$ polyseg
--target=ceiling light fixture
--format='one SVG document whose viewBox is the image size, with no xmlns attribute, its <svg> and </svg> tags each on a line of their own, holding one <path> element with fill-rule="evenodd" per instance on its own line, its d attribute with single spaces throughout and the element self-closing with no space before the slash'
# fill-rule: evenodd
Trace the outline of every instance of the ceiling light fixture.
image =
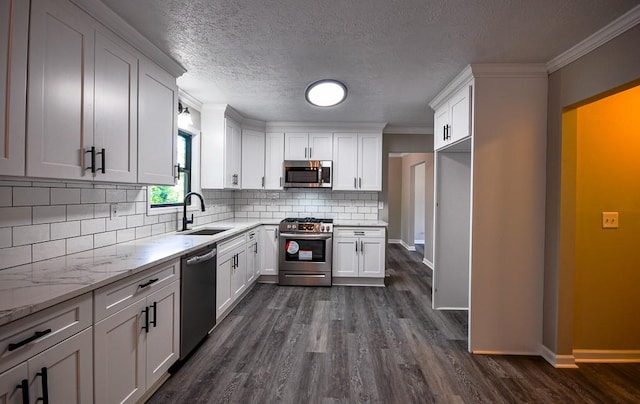
<svg viewBox="0 0 640 404">
<path fill-rule="evenodd" d="M 193 125 L 193 121 L 189 110 L 188 107 L 183 107 L 182 103 L 180 101 L 178 104 L 178 126 L 181 127 L 191 126 Z"/>
<path fill-rule="evenodd" d="M 343 102 L 347 96 L 347 89 L 344 83 L 337 80 L 329 79 L 324 79 L 315 82 L 309 85 L 306 90 L 305 95 L 306 101 L 315 106 L 324 107 L 329 107 L 337 105 Z"/>
</svg>

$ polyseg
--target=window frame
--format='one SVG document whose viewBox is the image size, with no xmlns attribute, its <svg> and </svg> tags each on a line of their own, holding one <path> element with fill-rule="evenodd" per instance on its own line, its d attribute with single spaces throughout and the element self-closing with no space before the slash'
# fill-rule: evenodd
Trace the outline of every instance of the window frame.
<svg viewBox="0 0 640 404">
<path fill-rule="evenodd" d="M 193 184 L 192 175 L 193 147 L 192 145 L 194 136 L 190 133 L 179 128 L 177 136 L 185 139 L 185 167 L 180 167 L 180 163 L 176 166 L 178 173 L 178 180 L 181 173 L 185 173 L 184 195 L 192 191 L 192 182 Z M 157 204 L 153 204 L 150 197 L 149 202 L 150 209 L 155 209 L 171 207 L 179 207 L 183 206 L 183 202 L 178 202 Z M 150 188 L 156 186 L 151 184 Z"/>
</svg>

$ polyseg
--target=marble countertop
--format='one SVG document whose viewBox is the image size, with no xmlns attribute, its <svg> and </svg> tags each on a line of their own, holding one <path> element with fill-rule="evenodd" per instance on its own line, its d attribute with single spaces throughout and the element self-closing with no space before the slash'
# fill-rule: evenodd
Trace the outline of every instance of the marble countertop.
<svg viewBox="0 0 640 404">
<path fill-rule="evenodd" d="M 280 219 L 252 220 L 237 219 L 232 221 L 224 221 L 212 223 L 194 228 L 229 228 L 229 230 L 210 236 L 191 236 L 175 232 L 95 249 L 61 257 L 5 269 L 0 272 L 0 326 L 64 301 L 94 290 L 128 276 L 190 253 L 212 243 L 218 242 L 260 225 L 278 225 Z M 387 226 L 387 222 L 376 220 L 336 220 L 334 226 Z"/>
</svg>

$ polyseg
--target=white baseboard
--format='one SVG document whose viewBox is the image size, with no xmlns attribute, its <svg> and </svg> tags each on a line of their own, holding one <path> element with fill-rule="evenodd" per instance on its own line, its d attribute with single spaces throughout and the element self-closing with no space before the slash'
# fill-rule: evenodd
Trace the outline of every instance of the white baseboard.
<svg viewBox="0 0 640 404">
<path fill-rule="evenodd" d="M 473 350 L 472 353 L 480 355 L 501 355 L 534 356 L 540 356 L 540 353 L 536 351 L 509 351 L 495 350 L 497 351 L 489 350 Z"/>
<path fill-rule="evenodd" d="M 553 352 L 548 348 L 542 345 L 540 354 L 546 361 L 556 368 L 577 368 L 575 357 L 572 355 L 558 355 Z"/>
<path fill-rule="evenodd" d="M 576 362 L 583 363 L 640 363 L 640 350 L 601 350 L 579 349 L 574 349 L 573 354 Z"/>
<path fill-rule="evenodd" d="M 399 244 L 407 250 L 410 251 L 416 251 L 415 246 L 411 246 L 407 244 L 404 240 L 400 240 Z"/>
<path fill-rule="evenodd" d="M 389 239 L 388 242 L 388 244 L 401 244 L 401 240 L 399 239 Z"/>
<path fill-rule="evenodd" d="M 423 258 L 423 264 L 427 266 L 427 267 L 433 271 L 433 263 L 425 258 Z"/>
<path fill-rule="evenodd" d="M 425 244 L 425 240 L 420 240 L 416 239 L 415 241 L 414 239 L 414 244 Z"/>
<path fill-rule="evenodd" d="M 467 307 L 437 307 L 433 309 L 436 310 L 469 310 L 469 308 Z"/>
</svg>

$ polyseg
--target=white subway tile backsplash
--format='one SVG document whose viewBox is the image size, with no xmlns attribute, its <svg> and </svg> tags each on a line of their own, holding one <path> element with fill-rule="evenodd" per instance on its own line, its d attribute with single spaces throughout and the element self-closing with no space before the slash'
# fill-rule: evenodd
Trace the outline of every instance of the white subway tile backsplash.
<svg viewBox="0 0 640 404">
<path fill-rule="evenodd" d="M 26 225 L 32 224 L 32 207 L 8 207 L 6 208 L 0 208 L 0 227 L 8 227 Z"/>
<path fill-rule="evenodd" d="M 88 235 L 84 236 L 66 239 L 66 254 L 72 254 L 78 252 L 85 251 L 94 248 L 93 239 L 93 235 Z"/>
<path fill-rule="evenodd" d="M 15 187 L 13 190 L 13 206 L 28 206 L 45 205 L 49 205 L 50 201 L 50 188 L 22 187 Z"/>
<path fill-rule="evenodd" d="M 79 204 L 81 201 L 80 193 L 80 189 L 68 189 L 70 188 L 63 189 L 55 188 L 51 190 L 51 205 L 58 205 Z"/>
<path fill-rule="evenodd" d="M 111 203 L 126 202 L 127 200 L 127 191 L 122 189 L 107 189 L 106 192 L 106 201 L 107 203 Z"/>
<path fill-rule="evenodd" d="M 51 239 L 54 240 L 67 238 L 76 237 L 80 235 L 80 221 L 67 221 L 69 222 L 56 223 L 52 223 L 50 228 L 51 234 Z"/>
<path fill-rule="evenodd" d="M 129 215 L 131 216 L 126 216 L 127 222 L 127 228 L 143 226 L 145 224 L 144 221 L 144 215 Z"/>
<path fill-rule="evenodd" d="M 81 189 L 81 203 L 85 204 L 90 203 L 106 203 L 106 189 Z"/>
<path fill-rule="evenodd" d="M 111 231 L 109 232 L 100 233 L 94 235 L 94 248 L 97 248 L 106 246 L 116 244 L 117 240 L 117 231 Z"/>
<path fill-rule="evenodd" d="M 107 231 L 111 231 L 125 229 L 127 226 L 127 217 L 125 216 L 120 216 L 112 218 L 107 218 L 106 221 L 106 225 L 105 230 Z"/>
<path fill-rule="evenodd" d="M 67 220 L 71 221 L 78 220 L 90 219 L 94 218 L 94 204 L 88 204 L 84 205 L 67 205 Z"/>
<path fill-rule="evenodd" d="M 111 216 L 110 206 L 111 205 L 106 203 L 104 204 L 95 204 L 94 207 L 94 217 L 97 218 L 107 218 Z"/>
<path fill-rule="evenodd" d="M 148 226 L 144 226 L 135 228 L 135 238 L 137 239 L 149 237 L 152 235 L 151 228 L 153 226 L 146 225 Z"/>
<path fill-rule="evenodd" d="M 34 206 L 32 214 L 33 214 L 33 224 L 50 223 L 58 222 L 62 222 L 66 221 L 66 205 L 51 205 L 49 206 Z"/>
<path fill-rule="evenodd" d="M 5 228 L 0 228 L 0 248 L 7 248 L 12 246 L 12 229 L 11 227 L 7 227 Z"/>
<path fill-rule="evenodd" d="M 42 242 L 50 240 L 50 229 L 49 224 L 40 224 L 38 225 L 21 226 L 13 227 L 13 246 L 18 246 Z"/>
<path fill-rule="evenodd" d="M 139 188 L 141 189 L 129 190 L 126 191 L 127 195 L 127 201 L 130 202 L 141 202 L 146 200 L 146 188 L 142 189 L 143 188 Z"/>
<path fill-rule="evenodd" d="M 138 214 L 146 214 L 147 212 L 147 203 L 145 202 L 135 202 L 135 212 Z"/>
<path fill-rule="evenodd" d="M 65 240 L 57 240 L 41 243 L 33 244 L 33 261 L 39 261 L 56 257 L 62 256 L 66 254 L 65 246 L 66 246 Z"/>
<path fill-rule="evenodd" d="M 0 207 L 8 207 L 12 206 L 12 193 L 13 191 L 11 187 L 6 186 L 2 186 L 1 188 L 0 186 Z"/>
<path fill-rule="evenodd" d="M 81 235 L 85 235 L 99 233 L 106 231 L 106 221 L 103 217 L 98 219 L 90 219 L 81 221 Z"/>
<path fill-rule="evenodd" d="M 8 268 L 14 266 L 25 264 L 32 262 L 32 245 L 24 246 L 0 249 L 0 269 Z"/>
<path fill-rule="evenodd" d="M 137 212 L 136 213 L 135 203 L 131 202 L 126 202 L 128 203 L 119 203 L 118 206 L 118 210 L 119 210 L 118 214 L 122 216 L 126 216 L 136 214 Z"/>
<path fill-rule="evenodd" d="M 118 230 L 117 233 L 117 242 L 120 243 L 134 240 L 136 235 L 135 227 L 130 229 Z"/>
<path fill-rule="evenodd" d="M 166 227 L 165 223 L 160 223 L 151 226 L 151 234 L 153 235 L 157 235 L 162 234 L 166 232 Z"/>
</svg>

